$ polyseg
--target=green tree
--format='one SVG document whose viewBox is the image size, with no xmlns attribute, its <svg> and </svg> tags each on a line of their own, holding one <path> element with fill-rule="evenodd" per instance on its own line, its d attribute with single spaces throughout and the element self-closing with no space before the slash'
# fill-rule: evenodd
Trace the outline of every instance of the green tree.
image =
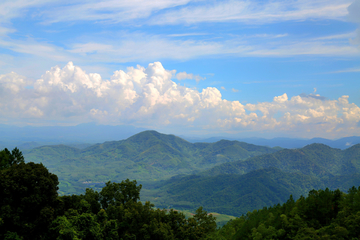
<svg viewBox="0 0 360 240">
<path fill-rule="evenodd" d="M 0 170 L 3 169 L 8 168 L 15 164 L 23 163 L 24 162 L 24 158 L 21 151 L 17 148 L 15 148 L 10 152 L 6 147 L 4 150 L 0 151 Z"/>
<path fill-rule="evenodd" d="M 111 183 L 110 181 L 105 184 L 107 185 L 101 189 L 100 194 L 100 202 L 103 209 L 107 209 L 109 205 L 115 205 L 120 206 L 118 205 L 124 204 L 130 201 L 134 201 L 135 202 L 140 199 L 140 192 L 142 185 L 137 186 L 137 184 L 136 180 L 131 181 L 128 179 L 119 183 Z"/>
<path fill-rule="evenodd" d="M 4 238 L 5 235 L 11 232 L 17 233 L 18 236 L 27 239 L 46 239 L 46 236 L 48 227 L 55 217 L 55 210 L 58 205 L 57 197 L 58 183 L 58 179 L 56 175 L 50 173 L 42 164 L 26 163 L 21 162 L 20 164 L 14 164 L 10 167 L 0 171 L 0 219 L 2 219 L 2 223 L 0 226 L 0 238 Z"/>
</svg>

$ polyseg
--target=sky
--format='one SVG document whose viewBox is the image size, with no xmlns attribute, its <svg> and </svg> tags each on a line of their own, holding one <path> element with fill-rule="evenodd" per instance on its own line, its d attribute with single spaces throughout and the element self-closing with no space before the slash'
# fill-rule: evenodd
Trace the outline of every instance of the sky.
<svg viewBox="0 0 360 240">
<path fill-rule="evenodd" d="M 150 1 L 138 0 L 129 1 L 113 0 L 1 0 L 0 5 L 0 124 L 23 126 L 71 126 L 89 122 L 106 125 L 129 125 L 157 130 L 161 132 L 194 136 L 231 134 L 235 137 L 287 137 L 306 138 L 321 137 L 333 139 L 349 136 L 360 136 L 360 0 L 286 0 L 239 1 L 167 0 Z"/>
</svg>

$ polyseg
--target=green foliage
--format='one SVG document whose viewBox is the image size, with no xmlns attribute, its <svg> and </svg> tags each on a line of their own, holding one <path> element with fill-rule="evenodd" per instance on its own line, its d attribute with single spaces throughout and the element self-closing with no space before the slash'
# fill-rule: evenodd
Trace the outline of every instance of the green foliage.
<svg viewBox="0 0 360 240">
<path fill-rule="evenodd" d="M 103 187 L 100 193 L 100 202 L 103 209 L 108 209 L 106 208 L 110 205 L 121 205 L 131 201 L 135 202 L 140 199 L 140 191 L 142 186 L 141 185 L 137 186 L 135 185 L 137 184 L 135 180 L 131 182 L 128 178 L 127 180 L 123 181 L 120 183 L 115 183 L 107 182 L 105 187 Z"/>
<path fill-rule="evenodd" d="M 15 148 L 10 152 L 6 147 L 4 150 L 0 151 L 0 170 L 11 167 L 12 166 L 15 164 L 18 164 L 24 162 L 24 158 L 21 151 L 17 148 Z"/>
<path fill-rule="evenodd" d="M 57 190 L 58 180 L 56 175 L 49 173 L 47 169 L 41 164 L 29 163 L 23 163 L 15 164 L 10 167 L 0 171 L 0 218 L 3 222 L 0 226 L 0 238 L 4 237 L 16 239 L 15 233 L 27 239 L 45 239 L 44 227 L 46 229 L 54 218 L 55 211 L 58 203 L 57 198 Z"/>
<path fill-rule="evenodd" d="M 149 202 L 141 203 L 139 200 L 141 185 L 137 185 L 136 181 L 125 180 L 120 183 L 114 183 L 108 182 L 104 188 L 99 192 L 88 189 L 84 195 L 76 196 L 76 195 L 60 197 L 64 214 L 59 215 L 56 220 L 52 222 L 51 233 L 51 237 L 59 239 L 189 239 L 201 239 L 211 232 L 214 232 L 216 228 L 215 218 L 201 208 L 199 208 L 193 217 L 186 219 L 183 214 L 173 210 L 167 211 L 166 210 L 154 209 L 154 205 Z M 92 211 L 99 206 L 100 201 L 102 209 L 95 213 Z"/>
<path fill-rule="evenodd" d="M 307 197 L 301 197 L 295 202 L 291 196 L 287 202 L 281 205 L 280 204 L 267 208 L 266 207 L 261 210 L 250 212 L 234 220 L 230 221 L 216 232 L 209 234 L 208 239 L 345 239 L 359 239 L 360 235 L 360 202 L 355 200 L 360 194 L 360 190 L 353 187 L 345 194 L 338 190 L 332 191 L 328 189 L 322 190 L 314 190 L 310 191 Z"/>
<path fill-rule="evenodd" d="M 0 171 L 0 239 L 16 240 L 29 239 L 52 239 L 65 240 L 69 239 L 82 240 L 145 239 L 174 240 L 179 239 L 192 240 L 205 238 L 207 234 L 215 231 L 216 227 L 215 217 L 199 208 L 194 216 L 187 219 L 183 214 L 173 210 L 168 211 L 157 209 L 150 202 L 140 203 L 140 195 L 141 185 L 137 185 L 136 181 L 125 180 L 120 183 L 107 182 L 105 187 L 99 192 L 87 188 L 85 193 L 80 195 L 58 196 L 57 191 L 58 180 L 56 175 L 52 174 L 41 164 L 32 163 L 22 163 L 11 166 Z"/>
</svg>

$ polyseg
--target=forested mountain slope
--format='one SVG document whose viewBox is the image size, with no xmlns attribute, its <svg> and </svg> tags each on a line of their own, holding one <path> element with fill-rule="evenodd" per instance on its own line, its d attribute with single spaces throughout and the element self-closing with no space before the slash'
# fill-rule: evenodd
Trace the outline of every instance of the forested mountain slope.
<svg viewBox="0 0 360 240">
<path fill-rule="evenodd" d="M 178 174 L 186 174 L 195 173 L 223 163 L 235 161 L 242 161 L 248 158 L 266 153 L 272 153 L 278 151 L 274 149 L 235 141 L 228 141 L 224 140 L 214 143 L 190 143 L 176 136 L 161 134 L 155 131 L 146 131 L 135 135 L 125 140 L 119 141 L 106 142 L 101 144 L 96 144 L 82 150 L 62 145 L 54 146 L 46 146 L 24 151 L 25 161 L 41 162 L 60 178 L 60 193 L 75 193 L 81 191 L 93 183 L 105 182 L 109 180 L 116 181 L 120 181 L 128 178 L 143 181 L 165 179 Z"/>
<path fill-rule="evenodd" d="M 250 158 L 245 161 L 237 161 L 222 164 L 206 171 L 202 174 L 211 176 L 221 174 L 244 174 L 254 170 L 263 168 L 274 167 L 287 172 L 299 172 L 307 175 L 324 176 L 334 176 L 358 173 L 360 172 L 360 144 L 355 145 L 352 147 L 345 150 L 335 149 L 322 144 L 312 144 L 300 149 L 284 149 L 271 154 L 266 154 Z"/>
<path fill-rule="evenodd" d="M 322 144 L 313 144 L 300 149 L 286 149 L 270 154 L 266 154 L 250 158 L 244 161 L 237 161 L 220 165 L 196 175 L 186 176 L 178 176 L 148 187 L 149 191 L 144 191 L 143 195 L 159 206 L 166 207 L 170 205 L 182 209 L 194 208 L 199 205 L 210 211 L 238 216 L 247 212 L 277 203 L 282 203 L 292 194 L 296 199 L 313 189 L 325 188 L 338 189 L 345 191 L 352 186 L 360 185 L 360 171 L 358 167 L 359 162 L 360 145 L 356 145 L 346 150 L 334 149 Z"/>
<path fill-rule="evenodd" d="M 144 190 L 142 194 L 142 199 L 147 199 L 154 203 L 157 207 L 164 208 L 172 207 L 176 209 L 194 209 L 199 206 L 203 206 L 207 211 L 236 216 L 238 216 L 252 210 L 284 202 L 292 193 L 295 198 L 307 193 L 308 189 L 319 188 L 324 187 L 324 183 L 315 177 L 304 175 L 300 173 L 289 173 L 283 172 L 275 168 L 267 168 L 253 171 L 243 175 L 225 175 L 209 176 L 193 175 L 167 180 L 152 189 L 154 190 Z"/>
</svg>

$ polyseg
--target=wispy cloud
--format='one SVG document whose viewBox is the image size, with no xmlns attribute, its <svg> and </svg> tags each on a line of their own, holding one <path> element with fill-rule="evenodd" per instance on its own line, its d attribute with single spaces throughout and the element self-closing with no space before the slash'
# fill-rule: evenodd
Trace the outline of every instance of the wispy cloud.
<svg viewBox="0 0 360 240">
<path fill-rule="evenodd" d="M 44 42 L 42 43 L 35 40 L 36 39 L 29 38 L 25 40 L 5 40 L 0 38 L 0 47 L 3 47 L 14 52 L 19 53 L 42 57 L 45 58 L 60 61 L 65 61 L 69 58 L 69 54 L 63 49 L 60 47 L 55 46 L 55 45 Z"/>
<path fill-rule="evenodd" d="M 154 24 L 159 25 L 207 22 L 221 22 L 236 21 L 245 22 L 249 24 L 258 24 L 292 20 L 301 21 L 308 19 L 342 19 L 348 14 L 347 7 L 353 2 L 349 0 L 333 0 L 329 1 L 321 0 L 307 0 L 297 1 L 293 0 L 287 1 L 280 0 L 272 1 L 246 1 L 242 0 L 238 1 L 231 0 L 223 1 L 210 1 L 172 0 L 150 1 L 143 0 L 125 1 L 107 0 L 99 1 L 67 0 L 4 0 L 0 5 L 0 22 L 6 20 L 19 16 L 28 9 L 34 7 L 47 6 L 46 10 L 39 8 L 33 16 L 40 19 L 47 24 L 59 22 L 88 21 L 96 21 L 114 23 L 125 22 L 144 19 L 144 22 L 136 22 L 136 24 Z"/>
<path fill-rule="evenodd" d="M 208 35 L 208 33 L 184 33 L 180 34 L 170 34 L 166 36 L 173 37 L 179 37 L 194 36 L 201 36 Z"/>
<path fill-rule="evenodd" d="M 348 8 L 348 12 L 349 12 L 348 16 L 349 20 L 354 22 L 358 24 L 359 24 L 358 28 L 356 31 L 356 37 L 353 39 L 351 39 L 351 42 L 354 44 L 360 45 L 360 13 L 359 15 L 360 9 L 360 0 L 355 0 Z"/>
<path fill-rule="evenodd" d="M 340 70 L 331 72 L 329 73 L 345 73 L 356 72 L 360 72 L 360 68 L 351 68 L 349 69 Z"/>
<path fill-rule="evenodd" d="M 356 36 L 356 32 L 355 31 L 353 32 L 343 34 L 339 34 L 326 36 L 316 38 L 313 40 L 326 40 L 343 39 L 349 39 Z"/>
<path fill-rule="evenodd" d="M 58 61 L 61 63 L 67 62 L 70 58 L 82 65 L 87 65 L 94 62 L 101 63 L 121 63 L 135 61 L 149 61 L 167 59 L 185 60 L 209 56 L 216 56 L 257 57 L 282 57 L 307 55 L 318 56 L 358 56 L 360 52 L 359 47 L 334 40 L 308 40 L 287 38 L 283 37 L 282 41 L 278 41 L 274 38 L 266 42 L 260 41 L 260 42 L 249 40 L 240 40 L 236 37 L 221 41 L 217 40 L 186 40 L 169 38 L 163 35 L 151 35 L 137 32 L 135 33 L 130 33 L 122 32 L 116 40 L 116 41 L 105 35 L 97 41 L 86 41 L 87 38 L 83 38 L 82 42 L 74 42 L 67 45 L 66 48 L 58 46 L 50 42 L 41 42 L 37 39 L 30 38 L 22 39 L 13 39 L 6 37 L 0 37 L 0 46 L 15 53 L 20 53 L 24 55 L 40 57 L 45 60 Z"/>
<path fill-rule="evenodd" d="M 269 1 L 263 2 L 251 1 L 233 1 L 229 1 L 213 2 L 187 6 L 174 10 L 170 9 L 165 13 L 155 16 L 150 20 L 150 24 L 158 24 L 162 25 L 171 24 L 179 24 L 184 23 L 191 24 L 201 22 L 226 22 L 230 21 L 245 22 L 249 24 L 259 24 L 293 20 L 298 21 L 302 21 L 308 19 L 339 19 L 344 18 L 347 14 L 347 8 L 351 3 L 351 1 L 326 1 L 322 0 L 316 1 Z"/>
<path fill-rule="evenodd" d="M 59 22 L 82 21 L 100 21 L 106 23 L 114 23 L 125 22 L 149 17 L 154 12 L 169 8 L 173 8 L 179 6 L 186 5 L 191 0 L 170 0 L 152 1 L 140 0 L 128 1 L 104 0 L 100 2 L 96 1 L 85 2 L 83 1 L 76 1 L 72 4 L 60 5 L 58 7 L 46 10 L 41 12 L 44 19 L 44 23 L 49 24 Z"/>
<path fill-rule="evenodd" d="M 286 33 L 282 34 L 257 34 L 253 35 L 245 36 L 245 38 L 279 38 L 286 37 L 289 35 Z"/>
<path fill-rule="evenodd" d="M 206 78 L 207 77 L 202 77 L 199 75 L 195 75 L 191 73 L 190 74 L 185 72 L 181 72 L 176 74 L 176 79 L 180 81 L 183 80 L 187 79 L 194 80 L 197 82 L 202 81 L 200 80 L 205 80 Z"/>
</svg>

